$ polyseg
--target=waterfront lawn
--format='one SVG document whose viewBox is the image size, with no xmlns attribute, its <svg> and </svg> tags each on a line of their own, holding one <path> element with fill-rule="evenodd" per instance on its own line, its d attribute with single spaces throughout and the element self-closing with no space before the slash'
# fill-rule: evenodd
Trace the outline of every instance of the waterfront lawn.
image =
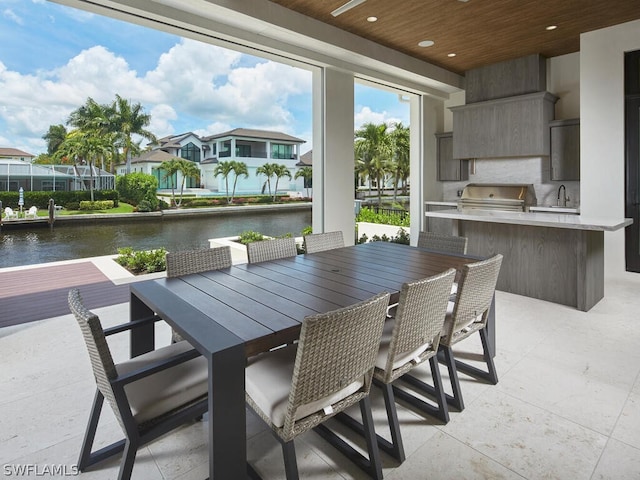
<svg viewBox="0 0 640 480">
<path fill-rule="evenodd" d="M 111 214 L 130 213 L 134 213 L 134 207 L 131 205 L 120 201 L 118 207 L 110 209 L 102 210 L 69 210 L 63 209 L 56 212 L 56 215 L 72 215 L 95 214 Z"/>
</svg>

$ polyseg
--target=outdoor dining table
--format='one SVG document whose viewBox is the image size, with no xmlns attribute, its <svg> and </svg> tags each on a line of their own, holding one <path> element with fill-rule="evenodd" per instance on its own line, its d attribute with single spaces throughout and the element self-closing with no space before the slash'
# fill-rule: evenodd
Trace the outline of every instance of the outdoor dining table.
<svg viewBox="0 0 640 480">
<path fill-rule="evenodd" d="M 467 263 L 477 261 L 478 257 L 443 254 L 410 246 L 387 242 L 372 242 L 256 264 L 239 264 L 225 269 L 173 278 L 163 278 L 131 284 L 130 321 L 157 314 L 176 330 L 208 360 L 209 376 L 209 478 L 234 480 L 246 476 L 246 421 L 244 371 L 247 357 L 293 341 L 298 338 L 303 318 L 308 315 L 326 312 L 357 303 L 383 291 L 391 292 L 391 303 L 396 302 L 403 283 L 431 276 L 452 267 L 458 269 Z M 154 349 L 154 329 L 152 325 L 132 329 L 130 347 L 132 357 Z M 492 355 L 495 351 L 494 311 L 492 307 L 488 326 Z"/>
</svg>

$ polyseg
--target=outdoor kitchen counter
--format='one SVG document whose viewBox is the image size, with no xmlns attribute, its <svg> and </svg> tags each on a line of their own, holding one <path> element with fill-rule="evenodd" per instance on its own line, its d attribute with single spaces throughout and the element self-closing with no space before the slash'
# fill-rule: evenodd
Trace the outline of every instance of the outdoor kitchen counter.
<svg viewBox="0 0 640 480">
<path fill-rule="evenodd" d="M 428 217 L 434 217 L 481 222 L 498 223 L 557 228 L 602 231 L 614 231 L 632 224 L 632 219 L 595 218 L 582 215 L 527 212 L 511 212 L 491 210 L 470 210 L 466 211 L 450 210 L 442 210 L 440 211 L 429 211 L 424 214 Z"/>
<path fill-rule="evenodd" d="M 468 237 L 468 253 L 474 255 L 489 256 L 500 252 L 504 257 L 497 286 L 498 290 L 509 292 L 575 307 L 583 311 L 588 311 L 604 297 L 604 232 L 618 230 L 632 223 L 631 219 L 596 218 L 583 215 L 473 210 L 463 211 L 451 210 L 425 212 L 427 218 L 441 218 L 454 220 L 452 234 Z"/>
</svg>

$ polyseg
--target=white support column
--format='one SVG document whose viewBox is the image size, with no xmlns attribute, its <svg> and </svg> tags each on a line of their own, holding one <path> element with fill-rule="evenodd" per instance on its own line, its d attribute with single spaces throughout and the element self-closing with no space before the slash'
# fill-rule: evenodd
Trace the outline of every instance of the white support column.
<svg viewBox="0 0 640 480">
<path fill-rule="evenodd" d="M 313 118 L 314 122 L 313 141 L 313 231 L 316 233 L 339 230 L 343 231 L 346 246 L 354 244 L 354 164 L 353 160 L 354 128 L 354 76 L 350 73 L 324 68 L 313 73 Z"/>
<path fill-rule="evenodd" d="M 419 231 L 424 230 L 425 224 L 425 209 L 424 204 L 426 199 L 439 196 L 437 192 L 442 189 L 437 180 L 437 166 L 435 133 L 442 128 L 442 118 L 443 104 L 441 100 L 425 96 L 412 95 L 410 105 L 410 188 L 411 244 L 416 245 Z"/>
</svg>

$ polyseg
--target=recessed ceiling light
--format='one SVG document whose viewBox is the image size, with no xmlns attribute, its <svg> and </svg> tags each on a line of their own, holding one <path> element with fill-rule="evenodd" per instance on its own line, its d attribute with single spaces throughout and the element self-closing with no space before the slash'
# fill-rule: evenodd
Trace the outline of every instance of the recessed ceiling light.
<svg viewBox="0 0 640 480">
<path fill-rule="evenodd" d="M 550 25 L 546 27 L 547 32 L 548 31 L 554 30 L 558 27 L 555 25 Z"/>
<path fill-rule="evenodd" d="M 448 57 L 455 57 L 456 55 L 456 53 L 450 53 L 449 52 Z"/>
<path fill-rule="evenodd" d="M 369 16 L 368 18 L 367 16 L 367 21 L 372 23 L 377 21 L 378 19 L 377 17 L 373 16 Z"/>
<path fill-rule="evenodd" d="M 423 47 L 428 47 L 433 46 L 435 42 L 431 40 L 423 40 L 418 43 L 418 46 Z"/>
</svg>

